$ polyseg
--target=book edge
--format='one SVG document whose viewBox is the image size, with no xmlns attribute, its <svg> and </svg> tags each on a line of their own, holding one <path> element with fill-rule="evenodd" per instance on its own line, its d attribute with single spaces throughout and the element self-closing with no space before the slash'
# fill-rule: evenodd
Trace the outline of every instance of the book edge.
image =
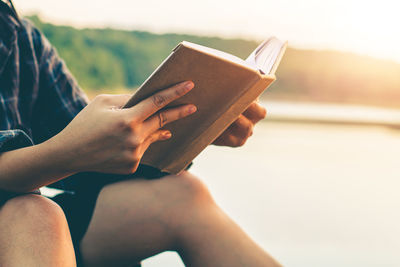
<svg viewBox="0 0 400 267">
<path fill-rule="evenodd" d="M 200 147 L 193 153 L 191 147 L 195 146 L 202 141 L 201 136 L 203 136 L 213 127 L 217 124 L 226 119 L 226 115 L 230 113 L 228 111 L 238 107 L 235 105 L 231 105 L 218 116 L 216 120 L 201 134 L 195 138 L 193 140 L 187 147 L 186 145 L 186 150 L 182 151 L 182 155 L 181 158 L 187 158 L 187 154 L 191 153 L 190 160 L 182 161 L 176 160 L 172 162 L 170 161 L 168 165 L 160 170 L 170 173 L 178 173 L 187 167 L 197 155 L 198 155 L 210 144 L 215 140 L 215 138 L 204 145 Z M 222 128 L 217 132 L 216 137 L 218 137 L 223 131 L 229 127 L 229 126 L 252 102 L 276 80 L 276 77 L 273 75 L 265 75 L 258 73 L 258 79 L 253 82 L 252 85 L 233 101 L 233 103 L 237 103 L 246 96 L 250 95 L 252 100 L 245 106 L 240 107 L 240 112 L 228 120 L 229 121 L 226 126 Z M 266 81 L 265 87 L 258 84 L 262 81 Z M 255 94 L 252 89 L 258 86 L 261 88 L 255 92 Z M 254 93 L 254 96 L 252 94 L 250 93 Z"/>
<path fill-rule="evenodd" d="M 270 73 L 271 75 L 275 75 L 275 73 L 276 71 L 279 66 L 284 54 L 285 54 L 286 50 L 288 46 L 288 42 L 286 41 L 283 46 L 282 46 L 279 54 L 275 61 L 275 62 L 272 67 Z"/>
<path fill-rule="evenodd" d="M 151 78 L 155 76 L 159 71 L 164 64 L 174 55 L 175 51 L 175 48 L 157 67 L 139 87 L 132 95 L 131 97 L 128 101 L 123 107 L 124 108 L 129 108 L 137 104 L 141 101 L 144 99 L 139 100 L 139 101 L 134 97 L 138 95 L 138 94 Z M 178 48 L 179 45 L 178 44 L 176 48 Z M 164 88 L 160 88 L 161 91 Z"/>
<path fill-rule="evenodd" d="M 179 48 L 183 47 L 194 50 L 201 53 L 206 54 L 215 58 L 217 58 L 221 60 L 227 61 L 233 64 L 240 66 L 240 67 L 248 69 L 248 70 L 257 72 L 261 74 L 259 70 L 257 68 L 253 67 L 246 63 L 246 61 L 232 54 L 225 52 L 224 51 L 212 48 L 212 49 L 228 54 L 237 58 L 241 60 L 243 64 L 239 64 L 238 62 L 230 60 L 226 58 L 210 53 L 209 52 L 198 49 L 195 47 L 189 46 L 190 42 L 186 41 L 183 41 L 175 47 L 176 50 L 181 49 Z M 196 45 L 198 44 L 192 43 Z"/>
<path fill-rule="evenodd" d="M 193 138 L 191 142 L 187 143 L 187 145 L 183 146 L 182 145 L 181 154 L 184 155 L 191 151 L 190 150 L 189 148 L 206 132 L 207 132 L 210 127 L 234 105 L 247 90 L 249 90 L 259 81 L 261 74 L 252 70 L 253 74 L 255 74 L 254 78 L 249 83 L 249 85 L 246 90 L 243 90 L 242 94 L 239 95 L 232 99 L 229 104 L 227 104 L 225 109 L 221 110 L 215 117 L 215 121 L 211 122 L 207 129 L 200 133 L 195 137 Z M 178 161 L 176 160 L 172 161 L 171 159 L 170 161 L 166 161 L 166 162 L 163 167 L 159 168 L 163 171 L 171 173 L 176 173 L 185 168 L 192 161 L 186 161 L 185 166 L 181 168 L 178 168 L 181 170 L 175 171 L 174 171 L 167 166 L 176 165 L 180 165 L 183 163 L 179 164 L 172 164 Z M 200 152 L 192 153 L 197 155 L 203 150 L 200 150 Z M 180 157 L 183 158 L 183 156 Z"/>
</svg>

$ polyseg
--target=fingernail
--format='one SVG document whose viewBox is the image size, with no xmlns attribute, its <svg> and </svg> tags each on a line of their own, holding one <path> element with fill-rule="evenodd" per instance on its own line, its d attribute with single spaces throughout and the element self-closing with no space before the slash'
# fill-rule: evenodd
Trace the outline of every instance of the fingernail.
<svg viewBox="0 0 400 267">
<path fill-rule="evenodd" d="M 191 81 L 187 81 L 189 82 L 186 82 L 184 86 L 186 90 L 189 90 L 193 88 L 194 87 L 194 83 Z"/>
<path fill-rule="evenodd" d="M 164 132 L 163 136 L 167 139 L 171 137 L 172 136 L 171 132 L 167 131 L 168 132 Z"/>
<path fill-rule="evenodd" d="M 191 114 L 197 111 L 197 107 L 193 105 L 190 105 L 188 108 L 188 113 Z"/>
</svg>

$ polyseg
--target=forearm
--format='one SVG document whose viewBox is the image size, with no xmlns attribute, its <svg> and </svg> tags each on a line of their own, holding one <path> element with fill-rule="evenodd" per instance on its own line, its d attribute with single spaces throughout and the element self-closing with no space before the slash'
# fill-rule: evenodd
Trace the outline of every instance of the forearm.
<svg viewBox="0 0 400 267">
<path fill-rule="evenodd" d="M 66 160 L 63 156 L 62 151 L 49 140 L 41 144 L 2 153 L 0 153 L 0 189 L 16 192 L 28 192 L 57 181 L 72 174 L 68 169 Z"/>
<path fill-rule="evenodd" d="M 57 135 L 41 144 L 11 151 L 0 154 L 0 189 L 17 192 L 28 192 L 57 181 L 75 173 L 86 171 L 121 174 L 130 174 L 135 172 L 143 154 L 150 145 L 155 142 L 169 139 L 172 135 L 168 130 L 159 129 L 165 124 L 183 118 L 195 112 L 197 107 L 189 104 L 163 110 L 166 105 L 190 91 L 194 85 L 192 81 L 180 83 L 163 90 L 143 100 L 133 107 L 125 108 L 115 108 L 124 106 L 130 98 L 130 95 L 106 95 L 98 96 L 87 106 Z"/>
</svg>

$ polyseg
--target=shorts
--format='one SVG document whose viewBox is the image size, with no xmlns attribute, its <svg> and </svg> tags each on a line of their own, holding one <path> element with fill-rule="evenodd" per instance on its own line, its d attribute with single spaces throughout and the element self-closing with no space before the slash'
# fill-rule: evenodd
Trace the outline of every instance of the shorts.
<svg viewBox="0 0 400 267">
<path fill-rule="evenodd" d="M 18 196 L 34 194 L 41 195 L 40 190 L 36 190 L 32 192 L 24 193 L 18 193 L 10 192 L 2 190 L 0 190 L 0 207 L 8 201 L 8 200 Z"/>
</svg>

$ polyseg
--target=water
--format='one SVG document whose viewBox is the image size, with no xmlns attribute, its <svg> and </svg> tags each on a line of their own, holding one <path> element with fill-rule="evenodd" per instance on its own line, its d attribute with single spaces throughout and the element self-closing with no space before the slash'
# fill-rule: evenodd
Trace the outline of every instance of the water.
<svg viewBox="0 0 400 267">
<path fill-rule="evenodd" d="M 380 125 L 400 127 L 400 109 L 393 109 L 356 105 L 350 105 L 321 103 L 280 101 L 264 101 L 264 106 L 268 107 L 268 120 L 284 120 L 310 122 L 332 122 L 361 125 Z"/>
<path fill-rule="evenodd" d="M 373 126 L 330 125 L 268 122 L 260 123 L 254 135 L 244 147 L 237 149 L 210 147 L 196 159 L 192 171 L 203 179 L 222 208 L 258 243 L 286 266 L 307 267 L 311 266 L 338 267 L 400 266 L 400 132 L 389 128 Z M 143 262 L 145 267 L 161 266 L 176 267 L 184 266 L 175 253 L 165 253 Z"/>
</svg>

